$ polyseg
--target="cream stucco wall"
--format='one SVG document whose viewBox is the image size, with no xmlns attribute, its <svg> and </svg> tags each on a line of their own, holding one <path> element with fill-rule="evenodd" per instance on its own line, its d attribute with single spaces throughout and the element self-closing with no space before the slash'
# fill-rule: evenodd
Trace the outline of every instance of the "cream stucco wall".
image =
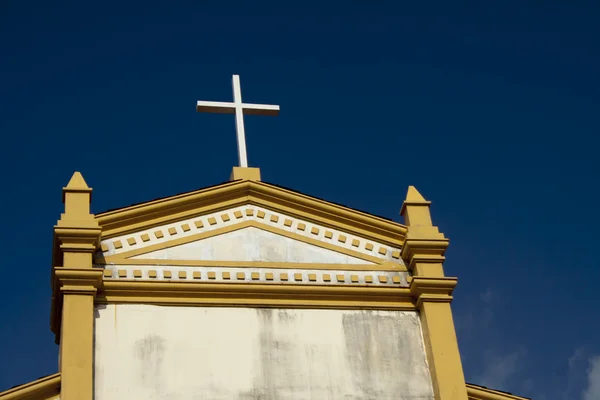
<svg viewBox="0 0 600 400">
<path fill-rule="evenodd" d="M 255 399 L 272 400 L 299 399 L 414 399 L 424 400 L 433 399 L 430 377 L 425 357 L 419 319 L 416 312 L 386 311 L 224 308 L 168 307 L 144 305 L 99 305 L 96 310 L 95 331 L 95 400 L 146 399 Z"/>
</svg>

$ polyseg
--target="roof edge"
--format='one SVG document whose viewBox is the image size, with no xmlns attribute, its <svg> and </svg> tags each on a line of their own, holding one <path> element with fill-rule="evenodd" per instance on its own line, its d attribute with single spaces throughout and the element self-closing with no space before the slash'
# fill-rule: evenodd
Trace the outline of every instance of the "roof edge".
<svg viewBox="0 0 600 400">
<path fill-rule="evenodd" d="M 509 393 L 501 391 L 470 383 L 467 383 L 466 386 L 469 400 L 532 400 L 529 398 L 519 396 Z"/>
<path fill-rule="evenodd" d="M 400 223 L 300 193 L 264 182 L 246 181 L 229 182 L 214 186 L 97 214 L 95 218 L 102 229 L 102 235 L 104 239 L 188 218 L 194 215 L 200 215 L 249 203 L 258 205 L 325 225 L 352 232 L 357 232 L 366 237 L 392 245 L 403 245 L 408 228 Z"/>
<path fill-rule="evenodd" d="M 9 389 L 3 392 L 0 392 L 0 400 L 44 400 L 60 394 L 61 373 L 56 373 L 38 379 Z"/>
</svg>

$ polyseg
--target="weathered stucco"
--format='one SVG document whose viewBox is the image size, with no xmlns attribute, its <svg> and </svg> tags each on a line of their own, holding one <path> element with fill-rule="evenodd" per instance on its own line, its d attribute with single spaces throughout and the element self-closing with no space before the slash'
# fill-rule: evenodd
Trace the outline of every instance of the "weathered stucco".
<svg viewBox="0 0 600 400">
<path fill-rule="evenodd" d="M 426 362 L 418 315 L 414 312 L 386 311 L 171 307 L 144 305 L 97 305 L 95 323 L 95 400 L 140 399 L 255 399 L 270 400 L 299 399 L 433 399 L 430 376 Z"/>
<path fill-rule="evenodd" d="M 374 264 L 367 261 L 327 249 L 252 227 L 243 229 L 189 243 L 147 253 L 132 258 L 176 260 L 216 260 L 239 261 L 257 261 L 307 263 L 325 263 Z"/>
</svg>

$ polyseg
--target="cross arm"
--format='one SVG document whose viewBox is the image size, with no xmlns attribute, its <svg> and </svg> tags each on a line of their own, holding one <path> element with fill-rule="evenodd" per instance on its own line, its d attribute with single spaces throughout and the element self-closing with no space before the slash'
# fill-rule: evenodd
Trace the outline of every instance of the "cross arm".
<svg viewBox="0 0 600 400">
<path fill-rule="evenodd" d="M 249 103 L 242 103 L 243 114 L 252 115 L 256 115 L 277 116 L 279 113 L 280 109 L 278 105 L 253 104 Z"/>
<path fill-rule="evenodd" d="M 225 114 L 234 114 L 235 110 L 235 104 L 230 102 L 225 102 L 203 101 L 198 101 L 196 109 L 197 112 L 205 112 Z"/>
</svg>

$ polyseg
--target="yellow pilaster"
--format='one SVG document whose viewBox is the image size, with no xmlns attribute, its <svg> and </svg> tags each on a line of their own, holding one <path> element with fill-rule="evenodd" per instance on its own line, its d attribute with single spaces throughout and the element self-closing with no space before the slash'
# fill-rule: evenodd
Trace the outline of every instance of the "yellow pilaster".
<svg viewBox="0 0 600 400">
<path fill-rule="evenodd" d="M 94 318 L 94 298 L 102 277 L 102 270 L 93 268 L 93 255 L 99 244 L 101 230 L 90 212 L 91 190 L 87 185 L 79 172 L 75 172 L 69 183 L 63 190 L 63 200 L 65 204 L 65 210 L 54 229 L 54 246 L 52 283 L 53 289 L 52 319 L 51 324 L 60 346 L 61 400 L 93 400 L 93 340 Z"/>
<path fill-rule="evenodd" d="M 426 351 L 436 400 L 467 400 L 467 392 L 450 303 L 452 299 L 452 292 L 457 282 L 456 278 L 445 277 L 443 267 L 444 255 L 449 240 L 433 225 L 429 209 L 430 203 L 411 185 L 401 211 L 408 229 L 405 245 L 402 250 L 402 256 L 413 276 L 410 288 L 419 311 Z"/>
</svg>

